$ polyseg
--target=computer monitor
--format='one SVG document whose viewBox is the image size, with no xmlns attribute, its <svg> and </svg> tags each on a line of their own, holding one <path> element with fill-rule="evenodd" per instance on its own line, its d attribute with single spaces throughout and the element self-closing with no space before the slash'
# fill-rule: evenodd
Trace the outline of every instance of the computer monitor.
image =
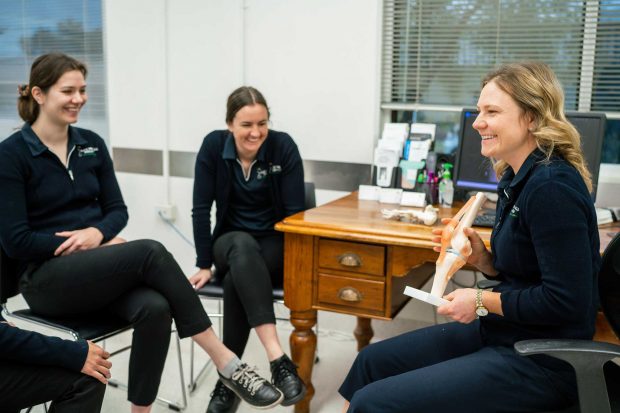
<svg viewBox="0 0 620 413">
<path fill-rule="evenodd" d="M 477 109 L 464 109 L 461 114 L 459 137 L 455 166 L 454 181 L 456 187 L 464 190 L 494 192 L 497 187 L 497 179 L 493 170 L 491 161 L 480 154 L 481 146 L 480 135 L 472 126 L 478 114 Z M 592 199 L 595 201 L 601 155 L 602 142 L 605 130 L 606 120 L 605 114 L 594 112 L 566 112 L 567 119 L 573 124 L 580 134 L 583 153 L 592 177 L 593 186 Z"/>
</svg>

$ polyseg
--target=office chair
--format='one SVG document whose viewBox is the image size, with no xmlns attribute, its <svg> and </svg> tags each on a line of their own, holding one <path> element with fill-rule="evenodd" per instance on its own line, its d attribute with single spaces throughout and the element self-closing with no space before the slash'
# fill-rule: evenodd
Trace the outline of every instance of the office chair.
<svg viewBox="0 0 620 413">
<path fill-rule="evenodd" d="M 131 329 L 132 325 L 118 317 L 104 312 L 100 312 L 68 317 L 46 317 L 39 315 L 28 309 L 17 310 L 13 312 L 9 311 L 7 304 L 8 299 L 19 294 L 18 281 L 14 266 L 15 262 L 7 256 L 4 250 L 0 248 L 0 303 L 4 312 L 8 316 L 41 326 L 70 336 L 75 340 L 81 339 L 90 340 L 96 343 L 101 342 L 116 335 Z M 180 340 L 175 329 L 180 378 L 181 384 L 182 403 L 177 403 L 158 396 L 156 402 L 160 403 L 175 411 L 183 411 L 187 406 L 183 368 L 181 361 Z M 126 390 L 128 386 L 115 380 L 110 380 L 109 385 Z M 113 356 L 127 350 L 132 346 L 126 346 L 109 353 Z"/>
<path fill-rule="evenodd" d="M 620 412 L 620 367 L 610 360 L 620 357 L 620 345 L 608 343 L 584 340 L 555 340 L 537 339 L 517 342 L 514 346 L 517 352 L 522 355 L 545 354 L 565 361 L 571 364 L 576 372 L 578 388 L 579 406 L 573 406 L 567 409 L 548 413 L 570 413 L 577 412 L 615 413 Z M 599 290 L 601 307 L 610 325 L 616 336 L 620 336 L 620 232 L 612 240 L 604 251 L 601 268 L 599 274 Z"/>
<path fill-rule="evenodd" d="M 200 297 L 206 299 L 216 299 L 218 302 L 217 313 L 209 313 L 209 317 L 223 319 L 223 312 L 222 308 L 223 296 L 223 280 L 217 277 L 216 271 L 214 270 L 211 280 L 196 292 Z M 198 382 L 205 372 L 210 363 L 209 359 L 194 378 L 194 344 L 192 341 L 190 353 L 190 382 L 188 386 L 190 394 L 196 389 Z M 316 207 L 315 186 L 313 182 L 305 182 L 304 185 L 305 194 L 304 203 L 305 210 Z M 273 299 L 274 303 L 284 305 L 284 293 L 283 288 L 279 287 L 273 289 Z M 219 328 L 219 336 L 222 337 L 222 325 L 220 321 Z M 288 321 L 288 318 L 276 317 L 276 320 L 283 321 Z M 316 324 L 317 333 L 318 335 L 318 320 Z M 319 361 L 317 356 L 316 361 Z"/>
</svg>

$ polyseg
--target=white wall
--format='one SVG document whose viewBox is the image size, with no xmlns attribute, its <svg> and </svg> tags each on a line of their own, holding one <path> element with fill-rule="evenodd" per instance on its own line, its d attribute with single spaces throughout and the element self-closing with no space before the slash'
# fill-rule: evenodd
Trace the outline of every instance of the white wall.
<svg viewBox="0 0 620 413">
<path fill-rule="evenodd" d="M 113 146 L 159 149 L 163 147 L 165 140 L 165 101 L 166 97 L 164 93 L 166 74 L 161 68 L 166 64 L 163 49 L 165 42 L 164 24 L 165 20 L 164 1 L 137 0 L 120 2 L 109 0 L 104 2 L 104 44 L 106 53 L 108 85 L 108 105 L 110 141 Z"/>
<path fill-rule="evenodd" d="M 378 124 L 379 109 L 380 1 L 372 0 L 248 0 L 245 15 L 245 81 L 263 91 L 272 109 L 273 128 L 288 131 L 298 142 L 302 156 L 306 159 L 360 163 L 371 163 L 375 137 L 379 129 Z"/>
<path fill-rule="evenodd" d="M 243 84 L 252 84 L 264 93 L 272 110 L 274 127 L 289 132 L 295 138 L 305 159 L 363 163 L 370 163 L 375 139 L 378 134 L 379 94 L 380 0 L 374 0 L 134 0 L 127 2 L 108 0 L 104 2 L 106 56 L 107 60 L 111 145 L 134 148 L 164 149 L 168 135 L 170 150 L 196 151 L 204 135 L 212 129 L 224 127 L 225 101 L 230 91 Z"/>
</svg>

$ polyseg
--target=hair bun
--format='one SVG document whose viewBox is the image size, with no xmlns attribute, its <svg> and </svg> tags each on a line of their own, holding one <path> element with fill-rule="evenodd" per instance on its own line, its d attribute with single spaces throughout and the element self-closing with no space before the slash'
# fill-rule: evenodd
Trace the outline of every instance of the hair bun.
<svg viewBox="0 0 620 413">
<path fill-rule="evenodd" d="M 17 89 L 18 91 L 18 96 L 26 98 L 30 96 L 30 88 L 28 84 L 20 84 Z"/>
</svg>

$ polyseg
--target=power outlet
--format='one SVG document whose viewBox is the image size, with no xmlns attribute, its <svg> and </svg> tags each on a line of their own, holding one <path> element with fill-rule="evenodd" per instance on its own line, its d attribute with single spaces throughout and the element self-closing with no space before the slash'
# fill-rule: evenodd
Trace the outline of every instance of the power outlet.
<svg viewBox="0 0 620 413">
<path fill-rule="evenodd" d="M 174 221 L 176 218 L 176 207 L 175 205 L 167 204 L 162 204 L 164 205 L 159 205 L 155 206 L 156 212 L 162 219 L 170 221 Z"/>
</svg>

